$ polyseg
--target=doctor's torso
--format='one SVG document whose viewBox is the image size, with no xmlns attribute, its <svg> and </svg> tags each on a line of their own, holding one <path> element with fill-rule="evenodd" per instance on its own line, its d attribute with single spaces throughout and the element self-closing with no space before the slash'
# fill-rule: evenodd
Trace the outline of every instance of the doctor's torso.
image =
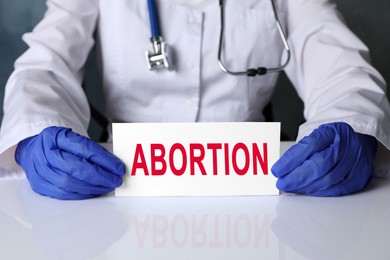
<svg viewBox="0 0 390 260">
<path fill-rule="evenodd" d="M 39 133 L 45 128 L 53 125 L 67 127 L 80 134 L 86 135 L 90 119 L 90 108 L 82 85 L 85 65 L 92 47 L 96 44 L 106 100 L 107 115 L 112 122 L 239 121 L 264 121 L 262 110 L 269 102 L 278 74 L 271 73 L 261 77 L 231 76 L 221 71 L 218 61 L 218 51 L 220 28 L 219 0 L 156 0 L 162 35 L 165 41 L 173 49 L 174 71 L 149 71 L 145 58 L 145 51 L 152 49 L 147 0 L 47 0 L 48 9 L 44 17 L 31 33 L 26 33 L 22 38 L 30 48 L 15 61 L 15 69 L 8 80 L 4 95 L 4 115 L 0 131 L 0 154 L 14 146 L 19 141 Z M 297 139 L 301 139 L 323 124 L 334 122 L 347 122 L 357 132 L 374 136 L 389 148 L 390 111 L 384 79 L 369 63 L 368 48 L 346 27 L 332 0 L 275 0 L 280 21 L 286 31 L 291 48 L 291 61 L 286 68 L 286 73 L 303 102 L 305 122 L 299 128 Z M 276 67 L 285 61 L 283 43 L 279 36 L 270 0 L 225 0 L 225 28 L 222 58 L 225 65 L 234 71 L 263 66 Z"/>
<path fill-rule="evenodd" d="M 156 0 L 162 36 L 171 49 L 175 71 L 150 71 L 147 67 L 144 51 L 152 51 L 149 17 L 146 0 L 131 1 L 127 0 L 101 0 L 97 24 L 97 43 L 101 66 L 108 116 L 115 122 L 170 121 L 264 121 L 262 111 L 272 95 L 272 90 L 278 75 L 274 73 L 259 77 L 233 76 L 222 72 L 218 63 L 218 46 L 220 30 L 220 8 L 217 0 L 195 0 L 191 1 L 171 0 Z M 281 62 L 283 46 L 277 30 L 270 0 L 225 0 L 225 29 L 222 59 L 230 69 L 239 70 L 262 66 L 278 66 Z M 284 2 L 278 2 L 278 13 L 281 23 L 285 26 Z"/>
</svg>

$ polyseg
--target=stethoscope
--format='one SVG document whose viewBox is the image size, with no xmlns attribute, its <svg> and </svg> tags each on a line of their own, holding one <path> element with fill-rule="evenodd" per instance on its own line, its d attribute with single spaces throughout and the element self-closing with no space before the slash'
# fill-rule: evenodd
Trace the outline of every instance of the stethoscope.
<svg viewBox="0 0 390 260">
<path fill-rule="evenodd" d="M 164 41 L 160 31 L 158 16 L 155 0 L 148 0 L 148 7 L 151 30 L 151 41 L 153 46 L 154 52 L 146 51 L 145 54 L 148 68 L 151 70 L 167 69 L 171 71 L 173 68 L 171 57 L 171 51 L 168 46 Z M 285 49 L 287 56 L 285 62 L 279 66 L 270 68 L 266 67 L 249 68 L 249 69 L 241 71 L 234 71 L 230 69 L 224 64 L 222 56 L 222 51 L 224 31 L 224 0 L 219 0 L 221 24 L 218 52 L 218 62 L 222 71 L 235 76 L 240 76 L 244 75 L 249 76 L 264 75 L 271 72 L 279 72 L 285 69 L 289 62 L 291 57 L 291 50 L 285 33 L 278 17 L 275 5 L 274 0 L 270 0 L 277 28 Z"/>
</svg>

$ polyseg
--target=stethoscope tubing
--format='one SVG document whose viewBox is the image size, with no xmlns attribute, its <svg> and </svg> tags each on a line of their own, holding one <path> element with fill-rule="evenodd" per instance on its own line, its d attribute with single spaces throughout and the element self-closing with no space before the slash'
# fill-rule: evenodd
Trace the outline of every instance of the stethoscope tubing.
<svg viewBox="0 0 390 260">
<path fill-rule="evenodd" d="M 159 22 L 157 9 L 156 5 L 155 0 L 148 0 L 148 6 L 149 18 L 150 22 L 151 34 L 152 38 L 159 38 L 161 35 Z"/>
<path fill-rule="evenodd" d="M 220 34 L 218 50 L 218 63 L 222 71 L 223 71 L 231 75 L 238 76 L 244 75 L 249 76 L 264 75 L 270 72 L 279 72 L 285 69 L 289 62 L 291 58 L 291 52 L 287 37 L 281 25 L 280 21 L 278 17 L 276 8 L 274 0 L 270 0 L 277 28 L 285 50 L 287 55 L 284 63 L 277 67 L 273 67 L 269 68 L 265 67 L 250 68 L 246 70 L 240 71 L 233 71 L 227 68 L 227 67 L 222 60 L 222 51 L 224 40 L 224 23 L 225 18 L 224 11 L 224 0 L 219 0 L 220 12 L 220 19 L 221 17 L 220 26 Z M 161 53 L 161 44 L 166 44 L 163 41 L 161 34 L 158 16 L 158 13 L 156 5 L 155 0 L 147 0 L 151 32 L 151 39 L 156 53 L 159 54 L 168 55 L 165 53 Z"/>
<path fill-rule="evenodd" d="M 265 67 L 251 68 L 244 71 L 233 71 L 227 68 L 227 66 L 223 63 L 222 58 L 222 51 L 224 31 L 224 23 L 225 18 L 224 11 L 224 0 L 219 0 L 220 11 L 221 15 L 220 16 L 221 20 L 220 23 L 221 25 L 218 52 L 218 62 L 221 70 L 231 75 L 240 76 L 244 75 L 249 76 L 264 75 L 270 72 L 279 72 L 285 69 L 289 62 L 291 58 L 291 52 L 289 44 L 287 40 L 287 37 L 281 25 L 280 21 L 278 17 L 276 8 L 274 0 L 270 0 L 272 7 L 276 24 L 280 37 L 282 41 L 287 55 L 286 60 L 283 64 L 278 67 L 274 67 L 270 68 Z"/>
</svg>

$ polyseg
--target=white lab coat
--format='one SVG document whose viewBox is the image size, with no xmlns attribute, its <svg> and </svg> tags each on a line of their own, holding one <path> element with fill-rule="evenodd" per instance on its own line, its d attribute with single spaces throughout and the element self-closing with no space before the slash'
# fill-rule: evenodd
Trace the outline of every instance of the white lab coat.
<svg viewBox="0 0 390 260">
<path fill-rule="evenodd" d="M 223 73 L 218 66 L 217 57 L 220 23 L 218 0 L 207 1 L 195 8 L 174 0 L 158 0 L 158 5 L 162 33 L 165 40 L 174 50 L 175 72 L 164 71 L 152 72 L 147 69 L 144 52 L 152 49 L 146 0 L 47 0 L 48 12 L 32 33 L 27 33 L 23 38 L 30 48 L 16 61 L 15 69 L 6 86 L 3 118 L 0 136 L 0 154 L 14 146 L 22 139 L 37 134 L 46 127 L 54 125 L 69 127 L 86 136 L 90 113 L 86 97 L 81 87 L 85 62 L 92 45 L 97 44 L 108 117 L 114 122 L 142 122 L 259 121 L 265 120 L 261 110 L 269 102 L 278 74 L 270 74 L 260 77 L 235 77 Z M 277 0 L 278 15 L 287 33 L 292 50 L 292 60 L 285 71 L 305 104 L 304 115 L 307 121 L 300 127 L 298 140 L 320 125 L 328 122 L 343 121 L 348 123 L 358 132 L 375 136 L 381 144 L 390 149 L 390 108 L 385 93 L 385 83 L 380 74 L 370 65 L 367 47 L 345 26 L 334 5 L 325 0 Z M 223 54 L 225 63 L 233 70 L 244 70 L 250 67 L 266 66 L 271 67 L 279 65 L 283 60 L 283 46 L 275 26 L 275 21 L 269 0 L 226 0 L 226 17 L 225 42 Z"/>
</svg>

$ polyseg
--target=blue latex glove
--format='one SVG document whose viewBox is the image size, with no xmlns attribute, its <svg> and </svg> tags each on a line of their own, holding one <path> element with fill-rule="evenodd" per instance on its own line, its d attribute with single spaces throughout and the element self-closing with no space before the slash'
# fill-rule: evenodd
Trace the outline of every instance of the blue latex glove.
<svg viewBox="0 0 390 260">
<path fill-rule="evenodd" d="M 35 136 L 22 140 L 18 145 L 15 154 L 15 160 L 24 170 L 33 190 L 39 194 L 60 199 L 67 199 L 74 200 L 92 198 L 112 191 L 122 184 L 122 177 L 125 173 L 125 168 L 123 163 L 116 157 L 101 146 L 87 138 L 74 132 L 70 128 L 56 127 L 48 127 L 39 134 Z"/>
<path fill-rule="evenodd" d="M 276 185 L 278 189 L 282 191 L 317 196 L 338 196 L 353 193 L 362 189 L 370 180 L 374 172 L 373 163 L 377 148 L 377 142 L 374 137 L 357 133 L 346 123 L 329 123 L 321 126 L 289 149 L 274 165 L 271 170 L 274 176 L 278 178 Z"/>
</svg>

